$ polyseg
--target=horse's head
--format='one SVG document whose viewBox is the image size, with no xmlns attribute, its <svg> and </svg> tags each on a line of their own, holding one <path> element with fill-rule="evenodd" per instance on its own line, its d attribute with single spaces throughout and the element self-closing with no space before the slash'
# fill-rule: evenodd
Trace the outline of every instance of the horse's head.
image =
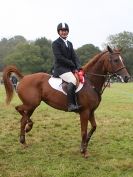
<svg viewBox="0 0 133 177">
<path fill-rule="evenodd" d="M 113 50 L 108 46 L 107 47 L 107 51 L 106 55 L 105 53 L 106 57 L 104 61 L 104 65 L 106 69 L 106 71 L 117 76 L 121 76 L 119 77 L 122 78 L 124 82 L 128 82 L 128 81 L 130 78 L 130 76 L 124 64 L 124 61 L 120 53 L 120 50 L 117 49 Z"/>
</svg>

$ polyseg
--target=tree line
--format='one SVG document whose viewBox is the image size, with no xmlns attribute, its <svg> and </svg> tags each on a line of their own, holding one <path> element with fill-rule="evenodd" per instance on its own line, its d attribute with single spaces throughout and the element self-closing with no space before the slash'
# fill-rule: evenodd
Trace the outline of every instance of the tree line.
<svg viewBox="0 0 133 177">
<path fill-rule="evenodd" d="M 26 40 L 23 36 L 15 36 L 9 39 L 5 38 L 1 38 L 0 45 L 0 71 L 2 71 L 5 66 L 8 65 L 16 65 L 22 72 L 27 73 L 45 72 L 50 73 L 53 65 L 53 58 L 52 49 L 51 47 L 52 41 L 47 39 L 46 37 L 39 38 L 34 41 L 30 41 Z M 125 60 L 125 63 L 128 69 L 130 74 L 133 74 L 133 58 L 132 60 L 133 52 L 133 33 L 124 31 L 124 32 L 116 34 L 117 35 L 110 35 L 107 39 L 107 40 L 103 45 L 103 50 L 108 45 L 109 45 L 113 48 L 121 48 L 122 50 L 122 54 Z M 83 65 L 89 61 L 92 57 L 101 51 L 100 49 L 92 44 L 86 44 L 76 49 L 75 50 L 80 59 L 82 65 Z"/>
</svg>

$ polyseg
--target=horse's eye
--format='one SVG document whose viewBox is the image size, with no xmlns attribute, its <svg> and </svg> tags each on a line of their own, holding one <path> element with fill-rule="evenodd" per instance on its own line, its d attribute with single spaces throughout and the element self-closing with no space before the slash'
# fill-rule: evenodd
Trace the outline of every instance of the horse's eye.
<svg viewBox="0 0 133 177">
<path fill-rule="evenodd" d="M 117 63 L 119 62 L 119 59 L 114 59 L 114 62 Z"/>
</svg>

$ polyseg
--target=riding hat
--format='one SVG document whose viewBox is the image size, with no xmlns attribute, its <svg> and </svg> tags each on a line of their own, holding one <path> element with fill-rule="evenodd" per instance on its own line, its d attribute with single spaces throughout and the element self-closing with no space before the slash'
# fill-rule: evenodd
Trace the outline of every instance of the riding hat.
<svg viewBox="0 0 133 177">
<path fill-rule="evenodd" d="M 57 31 L 59 34 L 59 30 L 66 29 L 69 33 L 69 27 L 67 23 L 59 23 L 57 27 Z"/>
</svg>

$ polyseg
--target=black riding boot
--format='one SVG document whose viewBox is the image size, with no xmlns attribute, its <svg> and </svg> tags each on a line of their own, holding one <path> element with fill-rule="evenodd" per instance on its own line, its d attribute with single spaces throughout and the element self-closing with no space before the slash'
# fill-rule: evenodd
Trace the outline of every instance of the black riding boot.
<svg viewBox="0 0 133 177">
<path fill-rule="evenodd" d="M 76 86 L 72 83 L 68 83 L 67 90 L 68 104 L 68 111 L 70 112 L 80 110 L 78 109 L 82 106 L 78 106 L 76 102 L 75 94 Z"/>
</svg>

